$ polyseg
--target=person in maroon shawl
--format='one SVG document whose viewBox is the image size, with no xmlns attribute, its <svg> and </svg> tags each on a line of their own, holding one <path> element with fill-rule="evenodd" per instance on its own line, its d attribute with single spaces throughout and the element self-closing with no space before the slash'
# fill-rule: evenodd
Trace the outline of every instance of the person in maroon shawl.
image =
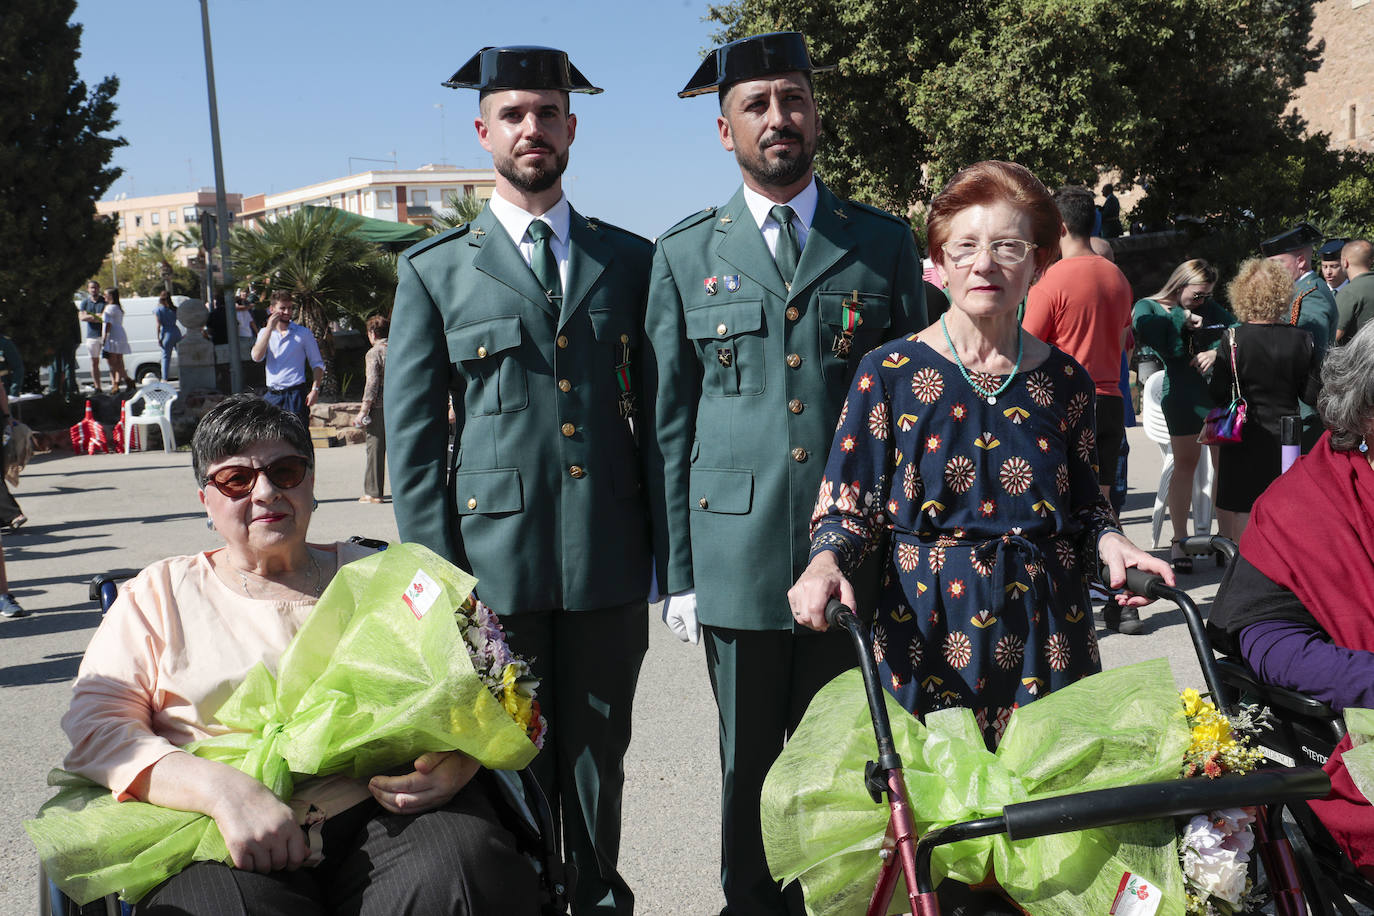
<svg viewBox="0 0 1374 916">
<path fill-rule="evenodd" d="M 1265 682 L 1310 694 L 1340 711 L 1350 707 L 1374 708 L 1374 561 L 1374 353 L 1374 331 L 1369 325 L 1348 344 L 1327 353 L 1318 407 L 1327 430 L 1312 451 L 1270 485 L 1254 504 L 1250 524 L 1240 540 L 1240 555 L 1229 570 L 1216 599 L 1211 622 L 1226 631 L 1251 669 Z M 1350 746 L 1349 736 L 1337 748 L 1324 768 L 1333 781 L 1331 795 L 1310 805 L 1351 860 L 1365 875 L 1374 878 L 1374 811 L 1344 769 L 1343 754 Z"/>
</svg>

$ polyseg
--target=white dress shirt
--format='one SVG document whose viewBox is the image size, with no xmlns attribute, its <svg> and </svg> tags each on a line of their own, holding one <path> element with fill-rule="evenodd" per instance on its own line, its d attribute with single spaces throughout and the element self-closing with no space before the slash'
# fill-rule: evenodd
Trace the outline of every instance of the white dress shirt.
<svg viewBox="0 0 1374 916">
<path fill-rule="evenodd" d="M 568 278 L 570 205 L 565 194 L 545 213 L 537 217 L 494 193 L 489 202 L 491 210 L 517 247 L 527 265 L 531 263 L 535 243 L 528 235 L 529 223 L 538 218 L 549 225 L 553 232 L 549 245 L 557 262 L 562 287 L 566 290 Z"/>
<path fill-rule="evenodd" d="M 814 176 L 809 184 L 785 205 L 791 207 L 794 213 L 792 224 L 796 234 L 799 251 L 804 250 L 810 227 L 813 221 L 818 200 L 818 190 Z M 761 195 L 745 184 L 743 190 L 745 201 L 762 234 L 770 253 L 776 257 L 777 240 L 780 233 L 780 225 L 771 217 L 770 210 L 776 203 Z"/>
</svg>

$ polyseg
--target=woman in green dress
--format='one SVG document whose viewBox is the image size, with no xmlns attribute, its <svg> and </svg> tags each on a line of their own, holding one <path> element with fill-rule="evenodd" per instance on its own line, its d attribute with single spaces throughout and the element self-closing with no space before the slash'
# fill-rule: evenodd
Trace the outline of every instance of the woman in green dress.
<svg viewBox="0 0 1374 916">
<path fill-rule="evenodd" d="M 1205 378 L 1215 362 L 1222 329 L 1237 324 L 1233 316 L 1210 298 L 1218 276 L 1216 269 L 1203 259 L 1190 259 L 1177 267 L 1159 292 L 1134 304 L 1133 323 L 1137 344 L 1151 348 L 1163 358 L 1165 377 L 1161 407 L 1169 430 L 1175 466 L 1167 498 L 1174 539 L 1171 551 L 1171 562 L 1177 572 L 1191 572 L 1191 561 L 1180 548 L 1178 541 L 1186 536 L 1193 481 L 1202 446 L 1197 440 L 1206 415 L 1214 406 Z M 1214 469 L 1218 465 L 1214 445 L 1211 458 Z"/>
</svg>

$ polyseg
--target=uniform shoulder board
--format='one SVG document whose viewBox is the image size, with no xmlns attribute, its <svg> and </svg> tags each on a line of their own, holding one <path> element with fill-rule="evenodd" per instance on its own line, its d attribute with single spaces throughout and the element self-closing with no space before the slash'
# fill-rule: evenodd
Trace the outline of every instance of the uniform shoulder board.
<svg viewBox="0 0 1374 916">
<path fill-rule="evenodd" d="M 595 230 L 608 230 L 633 240 L 651 246 L 651 241 L 631 231 L 610 223 L 601 220 L 595 217 L 585 217 L 581 217 L 589 228 Z"/>
<path fill-rule="evenodd" d="M 658 236 L 660 240 L 692 226 L 697 225 L 713 217 L 717 210 L 716 206 L 711 206 L 682 220 Z"/>
<path fill-rule="evenodd" d="M 861 211 L 885 218 L 910 229 L 908 221 L 903 218 L 884 209 L 854 200 L 847 200 L 847 205 Z"/>
<path fill-rule="evenodd" d="M 464 223 L 454 228 L 422 240 L 403 251 L 402 256 L 408 258 L 415 256 L 443 243 L 466 236 L 469 231 L 470 224 Z"/>
</svg>

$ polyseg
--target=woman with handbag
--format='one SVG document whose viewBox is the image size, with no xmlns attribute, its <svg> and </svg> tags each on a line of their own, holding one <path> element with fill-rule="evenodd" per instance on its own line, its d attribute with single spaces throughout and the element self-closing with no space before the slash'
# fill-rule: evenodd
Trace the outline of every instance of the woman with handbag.
<svg viewBox="0 0 1374 916">
<path fill-rule="evenodd" d="M 1202 447 L 1197 440 L 1207 413 L 1215 406 L 1204 377 L 1217 360 L 1217 330 L 1235 324 L 1230 314 L 1210 298 L 1218 277 L 1216 269 L 1203 259 L 1190 259 L 1177 267 L 1159 292 L 1134 304 L 1133 326 L 1138 346 L 1148 347 L 1163 359 L 1165 376 L 1162 409 L 1169 431 L 1175 466 L 1167 499 L 1173 534 L 1171 564 L 1176 572 L 1192 572 L 1192 562 L 1178 544 L 1187 534 L 1193 480 Z M 1218 460 L 1214 450 L 1212 457 L 1214 468 Z"/>
<path fill-rule="evenodd" d="M 1288 325 L 1284 320 L 1292 283 L 1282 266 L 1261 258 L 1245 260 L 1228 289 L 1233 311 L 1243 324 L 1228 331 L 1208 387 L 1217 405 L 1244 403 L 1246 415 L 1238 438 L 1220 441 L 1216 500 L 1221 534 L 1238 542 L 1247 524 L 1253 502 L 1281 473 L 1280 425 L 1282 416 L 1299 414 L 1299 399 L 1314 404 L 1320 385 L 1320 367 L 1310 332 Z"/>
</svg>

